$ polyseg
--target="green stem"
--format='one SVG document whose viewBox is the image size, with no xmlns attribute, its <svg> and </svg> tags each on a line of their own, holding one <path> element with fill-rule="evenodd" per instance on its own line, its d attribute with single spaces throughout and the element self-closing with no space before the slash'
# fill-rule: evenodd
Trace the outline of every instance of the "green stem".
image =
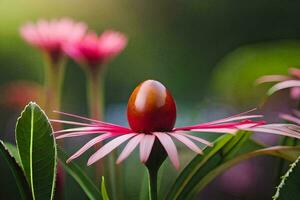
<svg viewBox="0 0 300 200">
<path fill-rule="evenodd" d="M 156 197 L 158 197 L 157 190 L 157 182 L 158 172 L 158 168 L 149 168 L 148 166 L 147 170 L 148 168 L 148 175 L 149 185 L 148 183 L 149 191 L 149 200 L 155 200 L 159 199 Z"/>
<path fill-rule="evenodd" d="M 89 106 L 90 116 L 95 119 L 103 120 L 103 111 L 104 113 L 103 106 L 104 102 L 103 87 L 104 89 L 103 73 L 100 72 L 102 71 L 96 70 L 94 71 L 90 70 L 87 72 L 88 80 L 88 92 Z"/>
<path fill-rule="evenodd" d="M 88 84 L 87 87 L 89 106 L 90 117 L 94 119 L 103 120 L 103 104 L 104 100 L 103 91 L 103 73 L 104 73 L 101 67 L 102 66 L 97 66 L 91 67 L 85 66 L 85 69 L 87 69 L 87 80 Z M 96 180 L 100 182 L 100 177 L 104 175 L 104 164 L 101 160 L 96 163 L 95 168 L 96 166 Z M 95 149 L 98 150 L 102 145 L 102 143 L 99 143 L 95 145 Z"/>
<path fill-rule="evenodd" d="M 45 83 L 45 91 L 46 93 L 44 109 L 50 118 L 54 118 L 59 117 L 59 115 L 54 113 L 53 110 L 60 110 L 61 100 L 61 93 L 62 85 L 64 77 L 65 63 L 63 58 L 59 61 L 55 62 L 48 57 L 46 56 Z"/>
<path fill-rule="evenodd" d="M 57 113 L 52 112 L 55 110 L 60 110 L 61 102 L 61 94 L 62 86 L 64 78 L 65 64 L 65 59 L 63 58 L 58 59 L 54 59 L 49 55 L 46 54 L 45 57 L 46 66 L 45 67 L 45 102 L 44 109 L 47 114 L 49 118 L 57 119 L 61 116 Z M 64 178 L 61 164 L 60 162 L 58 166 L 57 177 L 57 182 L 55 196 L 56 199 L 63 199 L 63 192 Z M 57 130 L 61 129 L 61 125 L 59 123 L 55 123 L 54 125 L 53 123 L 53 130 Z M 63 143 L 61 140 L 58 144 L 63 147 Z"/>
</svg>

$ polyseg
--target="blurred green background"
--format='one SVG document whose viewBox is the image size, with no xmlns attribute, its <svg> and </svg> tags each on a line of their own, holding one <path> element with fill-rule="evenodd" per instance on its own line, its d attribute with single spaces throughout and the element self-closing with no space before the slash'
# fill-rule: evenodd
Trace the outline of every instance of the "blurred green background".
<svg viewBox="0 0 300 200">
<path fill-rule="evenodd" d="M 26 22 L 44 18 L 49 19 L 67 16 L 85 22 L 99 34 L 109 27 L 125 33 L 130 40 L 124 52 L 109 64 L 105 84 L 105 90 L 107 110 L 107 118 L 112 121 L 125 123 L 124 107 L 131 92 L 138 83 L 146 79 L 157 79 L 166 85 L 172 92 L 178 104 L 179 114 L 185 120 L 178 120 L 178 124 L 193 121 L 198 117 L 198 108 L 204 110 L 206 114 L 200 114 L 200 120 L 211 119 L 216 116 L 221 117 L 224 113 L 222 109 L 240 110 L 245 107 L 252 108 L 259 105 L 264 96 L 267 86 L 254 87 L 254 80 L 260 76 L 267 74 L 286 73 L 288 68 L 300 66 L 300 11 L 300 1 L 292 0 L 254 0 L 250 1 L 230 0 L 155 0 L 149 1 L 130 0 L 0 0 L 0 86 L 16 80 L 30 80 L 43 83 L 43 62 L 39 51 L 26 44 L 19 36 L 19 27 Z M 68 61 L 63 96 L 63 103 L 62 110 L 87 115 L 85 75 L 81 69 L 74 62 Z M 18 112 L 1 106 L 0 126 L 4 134 L 4 138 L 10 139 L 15 121 Z M 212 108 L 215 112 L 209 112 L 207 108 Z"/>
<path fill-rule="evenodd" d="M 32 79 L 42 82 L 43 70 L 39 52 L 25 44 L 19 36 L 19 28 L 24 22 L 33 21 L 39 18 L 58 18 L 62 16 L 69 16 L 75 19 L 87 22 L 90 27 L 100 33 L 107 28 L 112 28 L 126 33 L 129 38 L 129 45 L 123 53 L 110 63 L 106 83 L 106 103 L 113 103 L 126 102 L 130 92 L 138 83 L 146 79 L 158 79 L 169 87 L 178 101 L 197 102 L 206 97 L 208 92 L 213 93 L 210 86 L 213 81 L 222 81 L 213 79 L 217 64 L 230 52 L 244 45 L 288 39 L 293 40 L 298 38 L 300 34 L 299 11 L 300 1 L 264 0 L 243 1 L 233 0 L 196 0 L 192 1 L 166 0 L 155 1 L 121 0 L 52 0 L 28 1 L 16 0 L 0 0 L 0 43 L 1 83 L 17 79 Z M 284 52 L 275 52 L 277 58 L 282 53 L 287 57 L 283 63 L 280 59 L 280 67 L 273 68 L 277 63 L 268 63 L 262 59 L 258 60 L 256 56 L 270 56 L 270 45 L 257 47 L 249 55 L 255 57 L 250 61 L 245 56 L 240 62 L 252 62 L 250 66 L 234 62 L 225 68 L 217 68 L 219 76 L 229 76 L 227 70 L 233 75 L 253 74 L 258 75 L 268 72 L 284 72 L 287 64 L 292 65 L 296 63 L 299 49 L 298 42 L 294 41 L 282 46 L 288 49 Z M 78 98 L 86 97 L 77 88 L 85 89 L 84 75 L 78 67 L 72 67 L 70 62 L 67 72 L 65 89 L 67 98 L 72 95 L 72 102 L 81 102 Z M 223 79 L 221 85 L 232 87 L 227 80 Z M 72 88 L 75 79 L 78 86 Z M 290 52 L 293 58 L 289 59 Z M 235 69 L 230 71 L 229 67 Z M 280 43 L 277 48 L 281 48 Z"/>
</svg>

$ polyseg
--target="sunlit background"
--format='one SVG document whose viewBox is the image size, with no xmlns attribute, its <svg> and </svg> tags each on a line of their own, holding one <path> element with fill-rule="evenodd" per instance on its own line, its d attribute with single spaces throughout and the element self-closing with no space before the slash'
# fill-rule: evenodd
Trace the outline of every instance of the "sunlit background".
<svg viewBox="0 0 300 200">
<path fill-rule="evenodd" d="M 178 117 L 177 124 L 181 124 L 208 120 L 259 106 L 271 114 L 285 110 L 286 99 L 284 93 L 275 96 L 267 101 L 265 93 L 268 86 L 257 86 L 253 83 L 259 76 L 267 74 L 285 74 L 288 68 L 300 66 L 300 1 L 264 0 L 241 1 L 237 0 L 155 0 L 149 1 L 129 0 L 0 0 L 0 82 L 1 86 L 0 129 L 0 137 L 13 142 L 15 121 L 22 108 L 5 104 L 7 86 L 18 82 L 20 87 L 26 81 L 43 84 L 44 69 L 41 54 L 35 49 L 27 45 L 20 37 L 19 29 L 22 24 L 42 18 L 49 19 L 67 16 L 86 23 L 98 33 L 110 28 L 124 32 L 129 38 L 128 47 L 107 66 L 107 74 L 105 84 L 105 117 L 108 121 L 126 124 L 125 110 L 128 97 L 136 85 L 146 79 L 155 79 L 161 81 L 171 90 L 178 105 Z M 268 158 L 259 158 L 244 163 L 226 173 L 211 184 L 199 195 L 199 199 L 233 200 L 237 199 L 269 199 L 274 192 L 275 178 L 269 169 L 276 160 Z M 88 115 L 87 107 L 85 75 L 80 67 L 70 60 L 67 65 L 63 96 L 62 110 L 83 115 Z M 136 155 L 124 164 L 123 169 L 129 180 L 125 190 L 132 195 L 132 199 L 138 199 L 141 185 L 144 180 L 136 171 L 142 172 L 142 165 L 138 165 L 138 156 Z M 15 199 L 12 180 L 9 176 L 6 183 L 0 180 L 0 199 Z M 66 199 L 85 199 L 84 195 L 72 180 L 67 180 Z M 69 150 L 73 151 L 81 146 L 82 140 L 74 140 L 69 144 Z M 190 151 L 180 150 L 183 154 L 187 154 L 186 161 L 195 155 Z M 168 187 L 171 178 L 166 176 L 162 187 Z M 1 174 L 1 180 L 5 179 L 5 168 Z M 173 168 L 167 165 L 166 170 L 173 172 Z M 87 159 L 81 158 L 79 162 L 84 164 Z"/>
</svg>

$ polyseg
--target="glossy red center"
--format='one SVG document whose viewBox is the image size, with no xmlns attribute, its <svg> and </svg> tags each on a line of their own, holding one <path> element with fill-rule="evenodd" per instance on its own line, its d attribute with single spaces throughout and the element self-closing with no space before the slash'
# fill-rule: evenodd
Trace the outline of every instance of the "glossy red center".
<svg viewBox="0 0 300 200">
<path fill-rule="evenodd" d="M 128 102 L 127 113 L 128 121 L 130 126 L 133 131 L 138 132 L 148 133 L 157 131 L 171 131 L 175 125 L 176 117 L 176 105 L 174 100 L 171 94 L 164 85 L 157 81 L 153 80 L 147 80 L 138 85 L 134 90 L 131 95 Z"/>
</svg>

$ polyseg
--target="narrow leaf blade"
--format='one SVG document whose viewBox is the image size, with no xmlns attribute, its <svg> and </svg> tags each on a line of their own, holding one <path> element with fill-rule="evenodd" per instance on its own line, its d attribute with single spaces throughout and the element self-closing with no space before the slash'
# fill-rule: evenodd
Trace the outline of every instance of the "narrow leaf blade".
<svg viewBox="0 0 300 200">
<path fill-rule="evenodd" d="M 0 153 L 1 157 L 5 160 L 8 165 L 10 170 L 12 173 L 15 179 L 15 181 L 19 190 L 20 195 L 23 200 L 28 200 L 32 199 L 31 192 L 28 183 L 26 182 L 26 178 L 22 170 L 22 169 L 17 163 L 12 154 L 4 143 L 0 140 Z"/>
<path fill-rule="evenodd" d="M 102 176 L 101 189 L 102 196 L 103 200 L 109 200 L 109 197 L 106 189 L 104 176 Z"/>
<path fill-rule="evenodd" d="M 68 157 L 59 147 L 58 149 L 58 157 L 61 162 L 64 169 L 80 186 L 90 200 L 101 200 L 101 194 L 93 182 L 78 165 L 73 162 L 67 163 L 66 162 L 68 158 Z"/>
</svg>

